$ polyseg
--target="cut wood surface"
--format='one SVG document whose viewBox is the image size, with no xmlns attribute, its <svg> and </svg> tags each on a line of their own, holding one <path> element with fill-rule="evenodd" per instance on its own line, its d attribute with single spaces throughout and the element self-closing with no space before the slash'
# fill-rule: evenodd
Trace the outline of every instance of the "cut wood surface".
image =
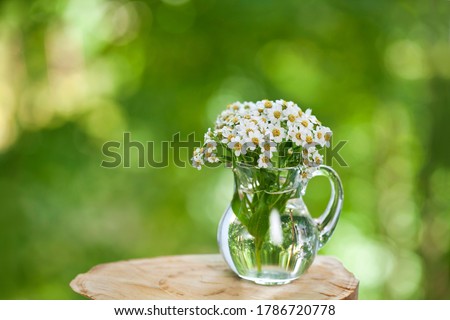
<svg viewBox="0 0 450 320">
<path fill-rule="evenodd" d="M 307 272 L 298 279 L 289 284 L 277 286 L 262 286 L 239 278 L 228 268 L 220 255 L 182 255 L 123 261 L 103 264 L 94 267 L 86 273 L 78 275 L 70 284 L 74 291 L 86 297 L 93 299 L 152 299 L 156 300 L 165 299 L 217 299 L 287 299 L 357 299 L 359 282 L 336 258 L 325 256 L 317 256 L 313 264 Z"/>
</svg>

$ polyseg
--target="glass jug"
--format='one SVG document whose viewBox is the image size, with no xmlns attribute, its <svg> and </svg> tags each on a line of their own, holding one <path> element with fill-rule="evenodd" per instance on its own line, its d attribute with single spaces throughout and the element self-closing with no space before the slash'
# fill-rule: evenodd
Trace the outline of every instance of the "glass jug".
<svg viewBox="0 0 450 320">
<path fill-rule="evenodd" d="M 286 168 L 260 168 L 237 163 L 233 169 L 235 184 L 235 191 L 230 205 L 225 212 L 219 224 L 218 233 L 218 243 L 222 254 L 226 262 L 233 271 L 242 278 L 253 281 L 258 284 L 269 285 L 286 284 L 302 275 L 312 264 L 317 252 L 330 238 L 337 224 L 343 204 L 343 189 L 339 176 L 332 168 L 323 165 L 316 167 L 311 173 L 311 169 L 301 166 Z M 316 176 L 325 176 L 329 179 L 331 186 L 331 197 L 323 214 L 317 220 L 311 217 L 302 198 L 306 193 L 308 180 Z"/>
</svg>

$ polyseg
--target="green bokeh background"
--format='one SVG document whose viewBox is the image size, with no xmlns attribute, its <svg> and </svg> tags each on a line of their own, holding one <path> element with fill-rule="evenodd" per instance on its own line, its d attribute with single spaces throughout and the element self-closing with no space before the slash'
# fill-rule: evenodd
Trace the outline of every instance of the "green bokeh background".
<svg viewBox="0 0 450 320">
<path fill-rule="evenodd" d="M 360 297 L 367 299 L 450 299 L 450 153 L 449 149 L 450 91 L 449 1 L 336 0 L 332 1 L 261 1 L 214 0 L 114 1 L 97 0 L 11 1 L 0 2 L 0 299 L 77 299 L 68 285 L 73 276 L 99 263 L 124 259 L 191 253 L 218 252 L 215 237 L 217 224 L 232 195 L 232 172 L 223 168 L 198 170 L 171 165 L 161 169 L 137 167 L 137 153 L 133 150 L 131 168 L 101 169 L 101 146 L 108 141 L 121 141 L 124 132 L 130 132 L 134 141 L 154 141 L 157 160 L 161 154 L 161 141 L 170 141 L 177 131 L 184 140 L 193 131 L 199 139 L 221 109 L 234 100 L 287 99 L 311 108 L 320 120 L 334 130 L 334 141 L 349 141 L 340 152 L 348 166 L 333 165 L 342 178 L 347 198 L 336 233 L 321 253 L 337 256 L 360 280 Z M 319 215 L 329 194 L 327 184 L 319 180 L 311 183 L 307 201 L 311 211 Z M 181 156 L 185 162 L 190 157 L 185 149 Z"/>
</svg>

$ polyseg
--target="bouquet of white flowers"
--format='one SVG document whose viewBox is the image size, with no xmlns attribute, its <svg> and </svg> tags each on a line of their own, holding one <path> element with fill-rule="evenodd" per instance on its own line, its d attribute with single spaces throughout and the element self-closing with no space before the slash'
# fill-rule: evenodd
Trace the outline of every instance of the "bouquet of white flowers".
<svg viewBox="0 0 450 320">
<path fill-rule="evenodd" d="M 304 111 L 294 102 L 281 100 L 272 101 L 268 100 L 263 100 L 255 103 L 251 102 L 236 102 L 228 105 L 226 110 L 221 113 L 217 119 L 213 130 L 209 129 L 205 135 L 204 146 L 195 150 L 192 160 L 193 166 L 199 169 L 206 163 L 222 162 L 228 164 L 233 164 L 238 162 L 256 166 L 260 168 L 277 167 L 281 168 L 303 164 L 306 167 L 315 167 L 323 163 L 323 156 L 319 152 L 320 148 L 329 146 L 332 132 L 329 128 L 321 125 L 320 121 L 311 113 L 311 108 Z"/>
</svg>

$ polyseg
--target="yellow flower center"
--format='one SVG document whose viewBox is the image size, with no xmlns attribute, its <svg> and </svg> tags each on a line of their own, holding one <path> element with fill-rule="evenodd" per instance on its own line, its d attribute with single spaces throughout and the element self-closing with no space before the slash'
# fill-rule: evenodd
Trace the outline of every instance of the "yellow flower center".
<svg viewBox="0 0 450 320">
<path fill-rule="evenodd" d="M 264 104 L 265 107 L 268 108 L 272 108 L 272 103 L 270 101 L 266 101 Z"/>
<path fill-rule="evenodd" d="M 276 137 L 280 136 L 281 133 L 279 129 L 275 128 L 272 130 L 272 133 L 275 138 Z"/>
<path fill-rule="evenodd" d="M 230 143 L 233 137 L 234 139 L 235 135 L 231 134 L 229 134 L 227 140 L 228 138 L 228 140 Z"/>
<path fill-rule="evenodd" d="M 301 134 L 298 132 L 299 133 L 295 133 L 297 134 L 295 135 L 298 140 L 302 139 L 301 138 Z"/>
<path fill-rule="evenodd" d="M 247 128 L 246 131 L 247 134 L 254 131 L 252 128 Z"/>
<path fill-rule="evenodd" d="M 240 150 L 242 146 L 241 143 L 237 142 L 236 142 L 233 148 L 236 150 Z"/>
<path fill-rule="evenodd" d="M 303 179 L 306 179 L 308 176 L 307 172 L 302 172 L 301 175 Z"/>
<path fill-rule="evenodd" d="M 301 117 L 303 114 L 302 110 L 299 110 L 298 113 L 299 116 Z"/>
<path fill-rule="evenodd" d="M 316 164 L 321 164 L 321 160 L 320 157 L 316 157 L 315 160 Z"/>
<path fill-rule="evenodd" d="M 321 139 L 323 136 L 322 132 L 318 132 L 317 135 L 318 139 Z"/>
<path fill-rule="evenodd" d="M 271 146 L 269 145 L 271 144 L 268 143 L 264 144 L 264 150 L 266 151 L 270 151 Z"/>
<path fill-rule="evenodd" d="M 249 115 L 245 115 L 244 117 L 245 119 L 249 119 L 252 117 Z"/>
<path fill-rule="evenodd" d="M 279 119 L 281 116 L 281 112 L 279 111 L 275 111 L 273 114 L 275 118 Z"/>
<path fill-rule="evenodd" d="M 270 159 L 266 156 L 265 156 L 261 158 L 262 162 L 265 163 L 269 163 L 270 161 Z"/>
<path fill-rule="evenodd" d="M 236 110 L 240 109 L 239 108 L 237 105 L 233 105 L 233 109 Z"/>
<path fill-rule="evenodd" d="M 251 139 L 254 144 L 257 145 L 259 144 L 259 139 L 256 137 L 254 137 Z"/>
<path fill-rule="evenodd" d="M 324 137 L 325 139 L 325 141 L 330 141 L 331 137 L 331 134 L 327 133 L 326 133 Z"/>
<path fill-rule="evenodd" d="M 289 114 L 288 117 L 288 119 L 290 122 L 294 122 L 296 118 L 295 115 L 291 114 Z"/>
<path fill-rule="evenodd" d="M 308 123 L 309 124 L 307 120 L 302 120 L 301 123 L 304 127 L 308 127 Z"/>
<path fill-rule="evenodd" d="M 306 138 L 306 142 L 309 144 L 311 144 L 313 142 L 313 138 L 311 136 L 307 136 Z"/>
</svg>

